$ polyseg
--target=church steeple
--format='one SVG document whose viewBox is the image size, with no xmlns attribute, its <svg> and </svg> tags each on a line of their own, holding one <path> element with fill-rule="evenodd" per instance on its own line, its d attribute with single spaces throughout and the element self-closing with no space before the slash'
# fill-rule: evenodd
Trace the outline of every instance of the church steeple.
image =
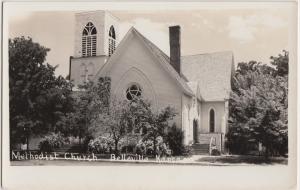
<svg viewBox="0 0 300 190">
<path fill-rule="evenodd" d="M 76 86 L 83 83 L 93 79 L 94 75 L 105 63 L 108 57 L 112 55 L 116 48 L 118 41 L 118 27 L 119 19 L 115 17 L 106 11 L 93 11 L 89 12 L 83 12 L 75 14 L 75 39 L 74 54 L 70 60 L 70 79 L 73 80 L 74 85 Z"/>
<path fill-rule="evenodd" d="M 93 11 L 89 12 L 83 12 L 75 14 L 75 48 L 74 57 L 104 56 L 110 56 L 115 49 L 117 45 L 118 41 L 118 26 L 119 20 L 108 12 L 106 11 Z"/>
</svg>

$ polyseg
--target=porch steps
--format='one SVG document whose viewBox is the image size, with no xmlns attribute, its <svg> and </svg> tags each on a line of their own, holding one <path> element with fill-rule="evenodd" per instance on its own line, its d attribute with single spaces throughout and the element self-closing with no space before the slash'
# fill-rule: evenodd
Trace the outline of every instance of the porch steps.
<svg viewBox="0 0 300 190">
<path fill-rule="evenodd" d="M 210 138 L 212 137 L 208 136 L 201 136 L 200 134 L 199 143 L 200 144 L 209 144 L 210 142 Z"/>
<path fill-rule="evenodd" d="M 192 144 L 192 153 L 195 155 L 204 155 L 209 154 L 209 144 L 201 144 L 195 143 L 197 144 Z"/>
</svg>

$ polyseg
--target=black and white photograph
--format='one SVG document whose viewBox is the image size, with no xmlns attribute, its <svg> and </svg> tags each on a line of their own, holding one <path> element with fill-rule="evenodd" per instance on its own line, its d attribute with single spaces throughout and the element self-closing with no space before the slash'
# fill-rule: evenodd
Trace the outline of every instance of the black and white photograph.
<svg viewBox="0 0 300 190">
<path fill-rule="evenodd" d="M 156 167 L 167 168 L 172 167 L 172 172 L 191 168 L 196 182 L 197 171 L 202 172 L 201 177 L 206 176 L 203 171 L 209 171 L 210 180 L 204 183 L 207 190 L 211 185 L 218 189 L 213 179 L 213 170 L 227 169 L 233 172 L 242 168 L 244 172 L 255 176 L 255 167 L 259 176 L 274 178 L 274 186 L 279 189 L 296 189 L 296 155 L 297 137 L 296 112 L 297 54 L 296 50 L 297 34 L 297 6 L 296 2 L 274 3 L 258 3 L 249 5 L 220 3 L 197 4 L 187 3 L 167 5 L 161 4 L 100 4 L 90 2 L 87 6 L 81 6 L 80 2 L 63 5 L 56 3 L 47 5 L 42 3 L 3 3 L 4 34 L 3 39 L 3 77 L 3 132 L 2 156 L 8 167 L 15 171 L 26 168 L 36 168 L 43 173 L 43 167 L 75 168 L 92 168 L 99 171 L 106 167 L 118 168 L 127 167 L 154 171 Z M 257 179 L 253 189 L 268 189 L 267 181 Z M 144 189 L 141 185 L 133 186 L 134 182 L 129 186 L 133 189 Z M 234 189 L 242 189 L 242 185 L 232 184 Z M 223 171 L 220 184 L 227 179 Z M 198 189 L 190 183 L 186 189 Z M 259 170 L 267 170 L 269 174 L 263 175 Z M 220 178 L 221 173 L 217 173 L 215 179 Z M 286 180 L 287 186 L 279 181 Z M 116 185 L 112 187 L 122 188 Z"/>
</svg>

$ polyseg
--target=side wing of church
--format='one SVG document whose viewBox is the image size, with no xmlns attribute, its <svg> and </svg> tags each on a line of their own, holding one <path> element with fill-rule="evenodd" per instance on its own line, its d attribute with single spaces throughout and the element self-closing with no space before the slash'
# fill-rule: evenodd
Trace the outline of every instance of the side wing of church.
<svg viewBox="0 0 300 190">
<path fill-rule="evenodd" d="M 105 11 L 95 11 L 91 12 L 76 13 L 75 42 L 74 54 L 70 59 L 70 78 L 73 82 L 75 87 L 84 82 L 90 80 L 96 80 L 100 77 L 106 76 L 111 78 L 111 94 L 119 99 L 126 99 L 129 101 L 135 96 L 140 96 L 150 101 L 156 110 L 169 106 L 175 107 L 178 113 L 174 121 L 177 127 L 181 128 L 184 132 L 184 143 L 193 145 L 195 154 L 204 152 L 207 146 L 213 142 L 220 151 L 224 152 L 225 136 L 227 131 L 228 109 L 228 104 L 229 94 L 231 90 L 231 80 L 234 69 L 233 56 L 232 52 L 222 52 L 206 54 L 200 54 L 188 56 L 181 56 L 180 49 L 181 40 L 180 35 L 181 31 L 179 26 L 173 26 L 169 28 L 170 42 L 170 57 L 163 52 L 134 28 L 130 29 L 121 41 L 118 37 L 118 27 L 119 19 Z"/>
</svg>

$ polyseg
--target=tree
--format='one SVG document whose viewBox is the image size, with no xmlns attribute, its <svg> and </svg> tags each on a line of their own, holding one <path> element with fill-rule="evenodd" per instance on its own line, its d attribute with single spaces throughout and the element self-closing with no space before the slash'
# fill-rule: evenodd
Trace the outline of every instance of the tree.
<svg viewBox="0 0 300 190">
<path fill-rule="evenodd" d="M 150 103 L 142 99 L 138 98 L 135 98 L 131 103 L 131 113 L 135 115 L 137 120 L 137 127 L 143 131 L 143 136 L 144 140 L 151 140 L 153 143 L 154 150 L 154 154 L 158 153 L 157 152 L 157 140 L 158 136 L 163 138 L 166 143 L 167 139 L 167 133 L 170 126 L 169 124 L 172 119 L 176 116 L 176 112 L 174 108 L 170 107 L 169 106 L 159 111 L 154 111 L 154 109 L 152 108 Z"/>
<path fill-rule="evenodd" d="M 282 71 L 256 62 L 252 62 L 239 64 L 233 81 L 233 90 L 231 94 L 229 105 L 230 111 L 228 139 L 229 141 L 229 147 L 233 152 L 244 153 L 250 148 L 248 145 L 262 143 L 266 149 L 265 156 L 267 157 L 271 154 L 279 154 L 284 155 L 287 151 L 287 123 L 287 94 L 288 90 L 287 81 L 287 75 L 282 76 Z M 281 56 L 280 60 L 288 60 L 287 58 L 283 59 Z M 279 58 L 273 58 L 273 60 L 279 60 Z M 278 65 L 282 65 L 281 63 L 277 63 Z M 286 57 L 289 54 L 285 54 Z"/>
<path fill-rule="evenodd" d="M 9 102 L 10 106 L 10 132 L 11 148 L 15 143 L 20 143 L 20 139 L 26 139 L 21 141 L 27 142 L 27 147 L 28 149 L 29 137 L 33 134 L 43 134 L 52 131 L 58 130 L 57 125 L 63 114 L 70 109 L 70 104 L 71 84 L 61 76 L 56 77 L 54 73 L 57 66 L 54 67 L 45 62 L 46 57 L 50 49 L 42 46 L 40 44 L 33 42 L 31 38 L 19 37 L 13 39 L 9 39 L 9 92 L 10 98 Z"/>
<path fill-rule="evenodd" d="M 287 55 L 289 55 L 288 51 L 284 50 L 283 51 L 283 55 L 281 54 L 278 55 L 278 57 L 271 56 L 270 58 L 271 60 L 271 64 L 275 66 L 277 71 L 277 73 L 278 75 L 284 77 L 282 76 L 286 76 L 288 75 L 289 65 L 288 66 L 289 60 L 289 56 Z"/>
<path fill-rule="evenodd" d="M 184 133 L 181 129 L 177 127 L 175 123 L 174 123 L 170 129 L 169 129 L 167 137 L 167 142 L 169 146 L 173 153 L 173 155 L 182 155 L 184 153 L 185 149 L 183 142 L 184 138 Z"/>
<path fill-rule="evenodd" d="M 83 84 L 84 85 L 79 85 L 79 91 L 74 91 L 73 94 L 74 99 L 73 104 L 73 111 L 68 113 L 64 119 L 63 126 L 65 126 L 64 133 L 69 135 L 78 136 L 81 142 L 82 137 L 87 137 L 92 135 L 95 131 L 99 124 L 97 123 L 99 115 L 103 113 L 107 113 L 108 112 L 110 96 L 110 89 L 111 81 L 109 77 L 100 77 L 96 83 L 89 81 Z"/>
<path fill-rule="evenodd" d="M 116 99 L 112 99 L 110 103 L 108 111 L 102 113 L 97 116 L 99 117 L 95 120 L 98 125 L 96 126 L 98 130 L 101 134 L 102 135 L 106 133 L 107 134 L 113 139 L 114 143 L 114 150 L 117 155 L 119 152 L 118 146 L 120 142 L 120 141 L 127 133 L 128 132 L 127 127 L 128 125 L 126 115 L 128 113 L 129 109 L 129 105 L 128 101 L 124 100 L 125 101 L 120 101 Z"/>
</svg>

